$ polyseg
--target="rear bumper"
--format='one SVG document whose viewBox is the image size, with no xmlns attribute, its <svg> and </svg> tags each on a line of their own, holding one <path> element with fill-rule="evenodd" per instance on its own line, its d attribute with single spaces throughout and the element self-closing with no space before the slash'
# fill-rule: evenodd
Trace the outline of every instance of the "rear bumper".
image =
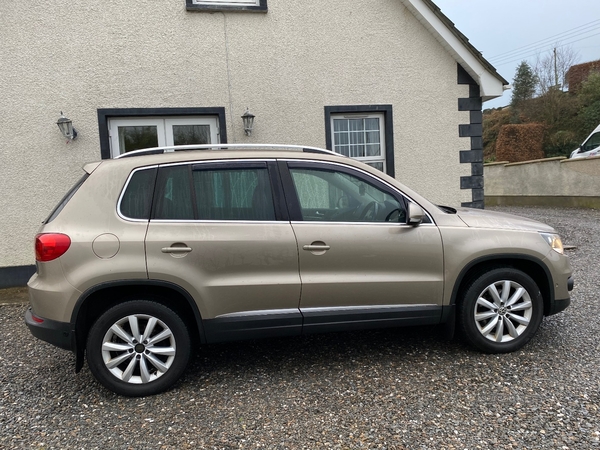
<svg viewBox="0 0 600 450">
<path fill-rule="evenodd" d="M 73 339 L 73 334 L 70 323 L 59 322 L 49 319 L 42 318 L 34 314 L 31 307 L 25 312 L 25 321 L 33 336 L 49 343 L 63 349 L 70 350 L 74 350 Z"/>
</svg>

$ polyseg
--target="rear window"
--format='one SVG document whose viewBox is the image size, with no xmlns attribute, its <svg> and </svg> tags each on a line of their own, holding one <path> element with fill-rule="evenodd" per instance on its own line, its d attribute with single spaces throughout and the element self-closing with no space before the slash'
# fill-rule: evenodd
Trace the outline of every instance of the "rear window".
<svg viewBox="0 0 600 450">
<path fill-rule="evenodd" d="M 85 182 L 89 176 L 86 172 L 77 182 L 67 193 L 52 211 L 48 217 L 42 223 L 49 223 L 56 218 L 70 200 L 81 186 Z"/>
<path fill-rule="evenodd" d="M 120 204 L 120 212 L 122 216 L 132 219 L 149 220 L 153 195 L 157 169 L 155 168 L 136 170 L 131 177 L 122 196 Z"/>
</svg>

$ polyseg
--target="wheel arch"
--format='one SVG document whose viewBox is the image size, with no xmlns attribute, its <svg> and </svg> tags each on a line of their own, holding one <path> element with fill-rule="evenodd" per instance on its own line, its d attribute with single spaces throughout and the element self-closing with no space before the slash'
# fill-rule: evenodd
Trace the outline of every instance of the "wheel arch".
<svg viewBox="0 0 600 450">
<path fill-rule="evenodd" d="M 450 301 L 451 308 L 456 306 L 470 280 L 477 276 L 494 268 L 503 267 L 509 267 L 520 270 L 532 278 L 539 288 L 544 302 L 544 315 L 549 315 L 551 311 L 551 306 L 554 300 L 554 293 L 552 277 L 549 269 L 541 260 L 533 256 L 518 254 L 498 254 L 486 256 L 473 260 L 462 269 L 454 285 Z"/>
<path fill-rule="evenodd" d="M 146 299 L 154 301 L 168 307 L 178 314 L 190 331 L 193 342 L 200 343 L 206 342 L 200 313 L 192 296 L 184 289 L 173 283 L 157 280 L 121 280 L 98 284 L 88 289 L 80 296 L 76 304 L 71 317 L 71 326 L 74 331 L 74 348 L 76 356 L 76 373 L 83 367 L 84 354 L 89 330 L 98 317 L 106 311 L 116 305 L 132 299 Z"/>
</svg>

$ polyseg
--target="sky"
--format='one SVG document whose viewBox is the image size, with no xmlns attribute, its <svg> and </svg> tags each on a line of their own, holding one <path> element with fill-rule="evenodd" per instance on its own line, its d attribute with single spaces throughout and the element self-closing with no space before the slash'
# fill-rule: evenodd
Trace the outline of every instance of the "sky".
<svg viewBox="0 0 600 450">
<path fill-rule="evenodd" d="M 556 45 L 567 45 L 577 53 L 577 64 L 600 59 L 600 0 L 432 0 L 442 11 L 497 70 L 505 79 L 512 83 L 517 66 L 525 59 L 533 68 L 538 54 L 542 56 L 549 54 Z M 511 94 L 510 89 L 500 98 L 484 102 L 484 109 L 503 106 L 510 102 Z"/>
</svg>

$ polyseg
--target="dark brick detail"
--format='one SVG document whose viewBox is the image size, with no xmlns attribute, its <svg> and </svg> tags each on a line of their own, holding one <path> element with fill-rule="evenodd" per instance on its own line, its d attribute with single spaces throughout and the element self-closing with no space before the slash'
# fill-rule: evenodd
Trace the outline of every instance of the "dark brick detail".
<svg viewBox="0 0 600 450">
<path fill-rule="evenodd" d="M 484 200 L 484 189 L 473 189 L 472 192 L 472 200 L 478 202 L 483 202 Z"/>
<path fill-rule="evenodd" d="M 464 68 L 459 64 L 457 64 L 457 84 L 466 84 L 473 85 L 471 84 L 477 85 L 477 84 Z"/>
<path fill-rule="evenodd" d="M 483 189 L 483 176 L 467 176 L 463 177 L 460 177 L 460 185 L 461 189 Z"/>
<path fill-rule="evenodd" d="M 482 176 L 484 175 L 483 164 L 471 164 L 471 175 L 476 176 Z"/>
<path fill-rule="evenodd" d="M 476 110 L 478 111 L 471 110 L 470 113 L 470 122 L 471 124 L 482 123 L 482 111 L 480 110 Z"/>
<path fill-rule="evenodd" d="M 462 124 L 460 125 L 459 126 L 459 137 L 482 136 L 482 124 Z"/>
<path fill-rule="evenodd" d="M 464 207 L 482 209 L 484 209 L 484 202 L 482 201 L 474 201 L 472 202 L 465 202 L 461 203 L 461 206 Z"/>
<path fill-rule="evenodd" d="M 460 163 L 468 163 L 483 162 L 483 151 L 481 150 L 471 150 L 469 151 L 460 151 Z"/>
<path fill-rule="evenodd" d="M 480 89 L 479 85 L 475 84 L 471 84 L 469 87 L 469 97 L 472 98 L 477 98 L 481 97 L 480 93 Z"/>
<path fill-rule="evenodd" d="M 474 136 L 472 137 L 471 138 L 471 149 L 474 150 L 483 150 L 483 140 L 481 136 Z"/>
<path fill-rule="evenodd" d="M 458 111 L 481 111 L 482 107 L 482 102 L 481 98 L 458 98 Z"/>
</svg>

